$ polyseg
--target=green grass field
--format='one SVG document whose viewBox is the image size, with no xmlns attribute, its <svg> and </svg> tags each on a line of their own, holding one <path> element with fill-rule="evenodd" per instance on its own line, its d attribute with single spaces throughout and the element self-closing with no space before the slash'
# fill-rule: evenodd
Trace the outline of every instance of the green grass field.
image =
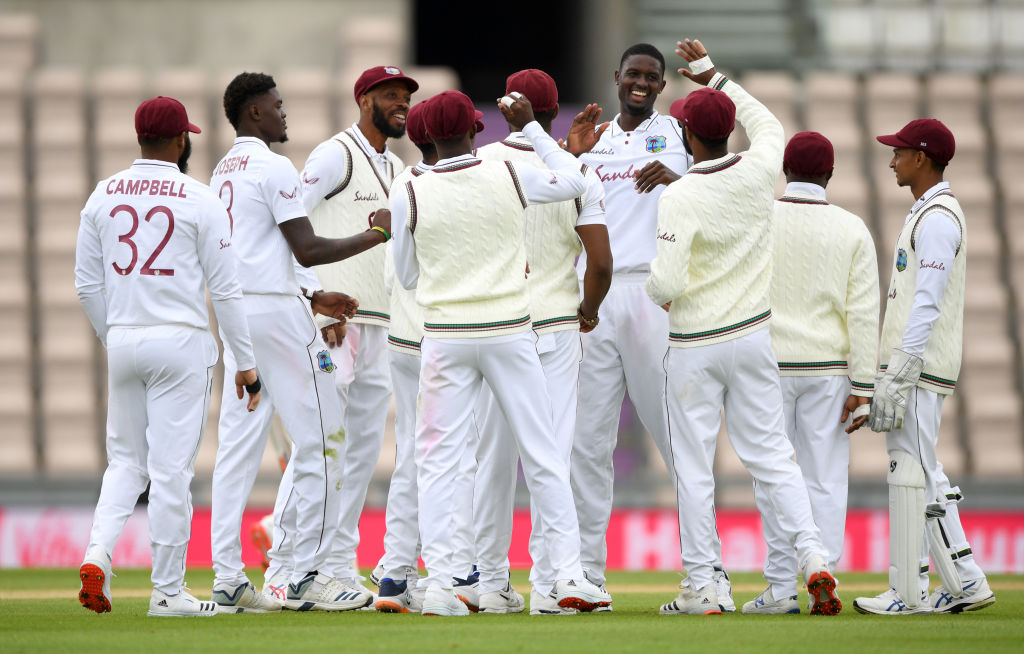
<svg viewBox="0 0 1024 654">
<path fill-rule="evenodd" d="M 185 652 L 259 652 L 269 649 L 285 652 L 500 652 L 660 652 L 688 650 L 721 654 L 736 652 L 790 652 L 808 649 L 827 653 L 888 651 L 983 652 L 1021 652 L 1024 629 L 1024 576 L 994 576 L 989 579 L 999 601 L 983 611 L 958 615 L 890 617 L 858 615 L 851 607 L 855 596 L 883 591 L 886 582 L 883 575 L 841 575 L 839 587 L 845 610 L 838 617 L 785 616 L 659 616 L 657 606 L 673 598 L 678 578 L 669 573 L 611 573 L 607 584 L 615 599 L 613 613 L 559 617 L 522 615 L 443 618 L 356 611 L 335 614 L 286 612 L 270 615 L 221 615 L 206 619 L 146 618 L 150 588 L 147 570 L 123 570 L 112 580 L 113 613 L 97 615 L 79 606 L 77 570 L 0 570 L 0 652 L 78 651 Z M 734 595 L 738 605 L 754 597 L 765 586 L 758 574 L 734 574 Z M 208 599 L 213 576 L 210 570 L 190 570 L 187 579 L 195 596 Z M 513 573 L 513 583 L 520 591 L 529 590 L 525 572 Z M 263 575 L 250 570 L 250 578 L 259 582 Z"/>
</svg>

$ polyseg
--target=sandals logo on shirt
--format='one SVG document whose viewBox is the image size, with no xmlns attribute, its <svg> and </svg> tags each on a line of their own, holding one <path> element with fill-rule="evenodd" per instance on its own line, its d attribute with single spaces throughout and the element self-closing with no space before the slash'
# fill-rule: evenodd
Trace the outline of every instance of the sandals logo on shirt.
<svg viewBox="0 0 1024 654">
<path fill-rule="evenodd" d="M 900 248 L 897 253 L 896 264 L 896 268 L 899 273 L 905 270 L 907 266 L 907 253 L 904 249 Z"/>
<path fill-rule="evenodd" d="M 317 358 L 318 365 L 320 370 L 327 373 L 333 372 L 336 368 L 328 352 L 325 350 L 318 353 Z"/>
<path fill-rule="evenodd" d="M 657 153 L 664 151 L 667 147 L 666 136 L 652 136 L 646 138 L 646 152 Z"/>
</svg>

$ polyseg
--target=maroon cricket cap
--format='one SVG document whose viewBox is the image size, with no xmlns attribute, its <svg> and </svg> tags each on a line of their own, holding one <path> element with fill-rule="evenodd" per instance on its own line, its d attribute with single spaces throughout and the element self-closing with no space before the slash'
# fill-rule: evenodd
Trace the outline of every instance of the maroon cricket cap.
<svg viewBox="0 0 1024 654">
<path fill-rule="evenodd" d="M 482 112 L 477 111 L 469 97 L 458 91 L 445 91 L 430 98 L 424 110 L 424 121 L 427 134 L 434 140 L 442 140 L 457 137 L 469 132 L 471 127 L 476 125 L 478 129 L 482 128 Z"/>
<path fill-rule="evenodd" d="M 201 129 L 189 121 L 185 108 L 178 100 L 163 95 L 141 102 L 135 113 L 135 127 L 138 136 L 145 138 L 168 138 L 177 136 L 186 131 L 194 133 L 201 133 Z"/>
<path fill-rule="evenodd" d="M 826 174 L 834 168 L 834 149 L 832 143 L 820 133 L 811 131 L 806 131 L 795 134 L 788 143 L 785 149 L 783 162 L 785 168 L 794 174 L 802 176 L 815 177 Z"/>
<path fill-rule="evenodd" d="M 406 132 L 412 144 L 421 145 L 429 144 L 431 141 L 426 132 L 424 121 L 425 107 L 428 102 L 424 101 L 412 106 L 407 113 L 406 120 Z"/>
<path fill-rule="evenodd" d="M 731 99 L 723 92 L 705 87 L 692 92 L 684 98 L 676 101 L 671 105 L 670 114 L 696 134 L 706 139 L 716 140 L 728 137 L 734 129 L 735 121 L 735 106 Z"/>
<path fill-rule="evenodd" d="M 951 131 L 939 120 L 930 118 L 921 118 L 910 122 L 895 134 L 877 136 L 876 138 L 880 143 L 897 148 L 907 148 L 923 151 L 939 165 L 946 165 L 953 158 L 955 150 L 955 140 Z"/>
<path fill-rule="evenodd" d="M 413 79 L 405 75 L 398 67 L 392 66 L 376 66 L 363 72 L 357 80 L 354 86 L 354 93 L 357 103 L 361 96 L 376 86 L 385 82 L 396 80 L 401 80 L 405 82 L 409 89 L 410 93 L 416 92 L 419 87 L 418 83 Z"/>
<path fill-rule="evenodd" d="M 507 78 L 505 95 L 515 92 L 522 93 L 529 101 L 534 111 L 549 111 L 555 108 L 558 102 L 558 93 L 556 84 L 549 74 L 539 69 L 526 69 L 512 74 Z"/>
</svg>

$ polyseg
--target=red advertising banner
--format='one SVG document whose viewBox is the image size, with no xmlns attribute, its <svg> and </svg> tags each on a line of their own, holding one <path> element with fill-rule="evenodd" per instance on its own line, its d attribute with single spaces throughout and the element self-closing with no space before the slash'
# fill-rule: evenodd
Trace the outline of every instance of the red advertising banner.
<svg viewBox="0 0 1024 654">
<path fill-rule="evenodd" d="M 78 567 L 87 545 L 92 517 L 91 510 L 82 508 L 0 508 L 0 568 Z M 673 510 L 628 510 L 613 511 L 608 534 L 608 569 L 651 570 L 680 570 L 677 516 Z M 975 554 L 983 569 L 991 573 L 1024 573 L 1024 511 L 961 511 L 961 518 Z M 848 514 L 845 551 L 838 570 L 881 572 L 888 570 L 888 514 L 880 510 L 852 510 Z M 730 571 L 756 571 L 761 569 L 766 548 L 761 537 L 760 518 L 755 510 L 719 510 L 718 527 L 723 545 L 723 561 Z M 114 553 L 115 567 L 148 567 L 150 563 L 148 517 L 142 509 L 130 518 Z M 361 542 L 358 555 L 362 567 L 373 567 L 383 553 L 384 513 L 379 508 L 365 511 L 360 522 Z M 206 567 L 211 565 L 209 508 L 195 509 L 188 558 L 189 566 Z M 512 567 L 527 568 L 531 562 L 527 548 L 530 525 L 529 511 L 516 511 L 510 557 Z M 243 559 L 247 565 L 258 565 L 259 555 L 249 538 L 249 526 L 266 514 L 263 510 L 248 511 L 243 521 Z"/>
</svg>

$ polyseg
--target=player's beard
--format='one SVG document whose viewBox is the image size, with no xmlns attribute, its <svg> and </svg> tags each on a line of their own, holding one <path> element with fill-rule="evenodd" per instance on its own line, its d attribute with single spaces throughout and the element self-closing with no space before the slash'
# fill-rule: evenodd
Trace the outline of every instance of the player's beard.
<svg viewBox="0 0 1024 654">
<path fill-rule="evenodd" d="M 192 149 L 190 137 L 186 134 L 185 148 L 177 163 L 180 173 L 187 174 L 188 170 L 188 161 L 192 153 Z"/>
<path fill-rule="evenodd" d="M 372 123 L 386 138 L 401 138 L 406 133 L 405 124 L 397 128 L 391 125 L 387 117 L 374 100 L 372 103 L 372 112 L 371 117 Z"/>
</svg>

